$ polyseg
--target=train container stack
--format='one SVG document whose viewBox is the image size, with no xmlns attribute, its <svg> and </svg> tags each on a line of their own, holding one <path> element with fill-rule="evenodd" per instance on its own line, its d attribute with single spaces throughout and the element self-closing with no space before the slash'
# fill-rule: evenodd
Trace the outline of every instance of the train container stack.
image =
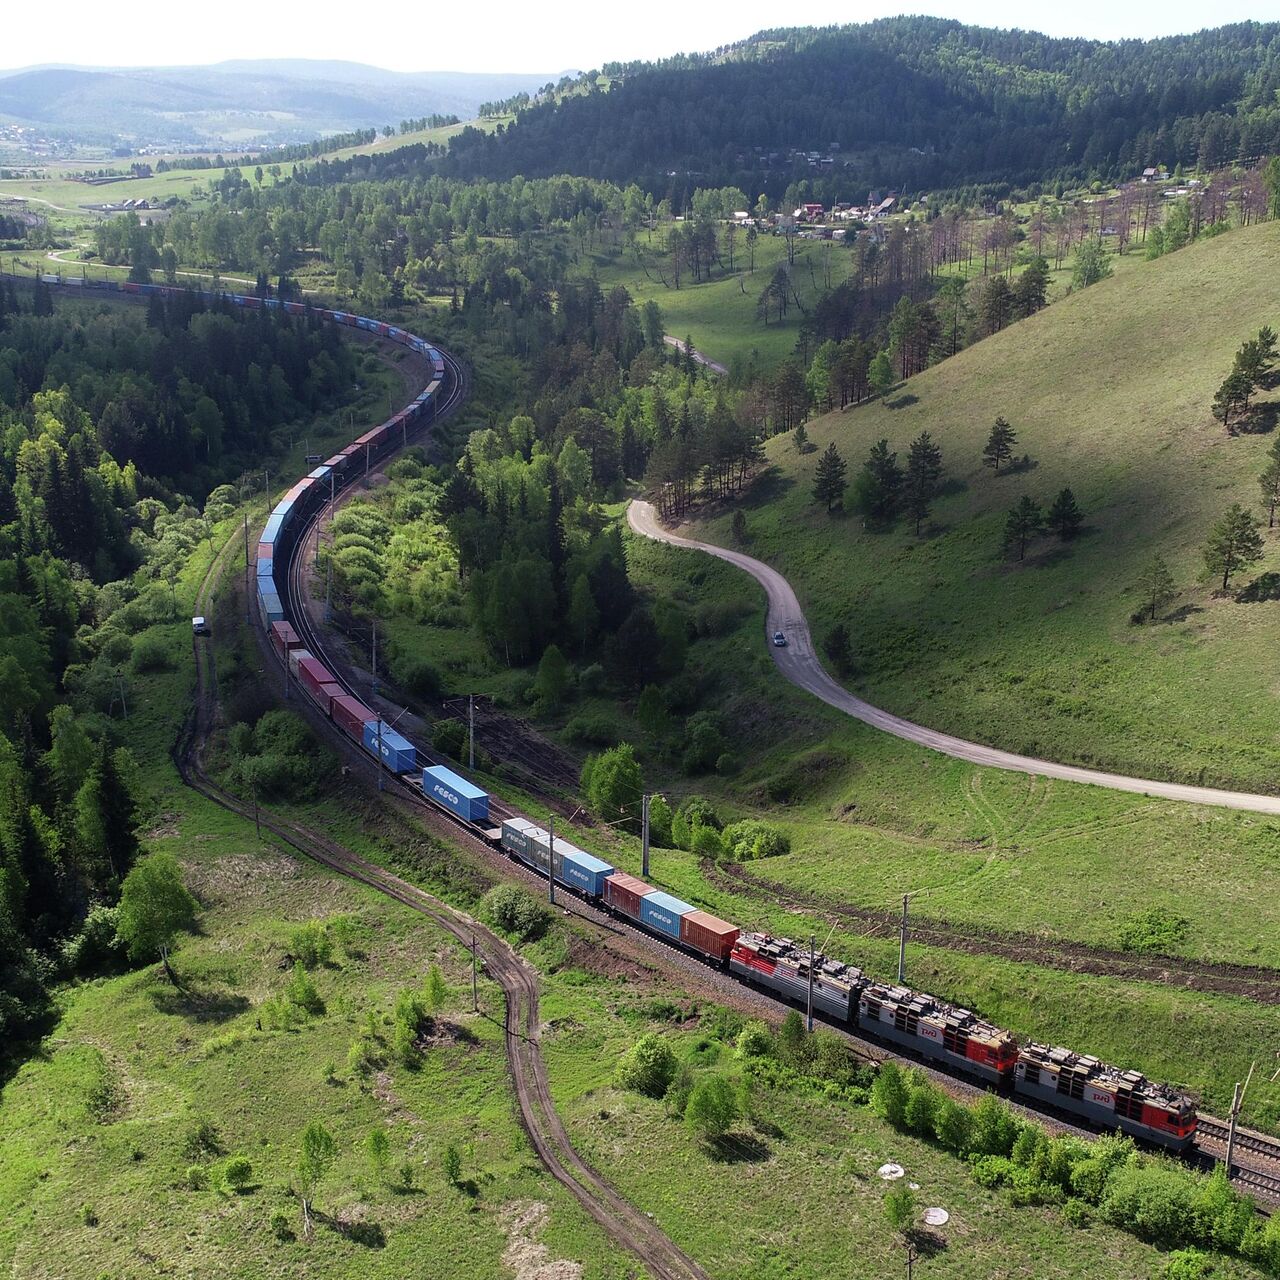
<svg viewBox="0 0 1280 1280">
<path fill-rule="evenodd" d="M 393 773 L 402 774 L 415 772 L 417 767 L 417 752 L 413 744 L 389 725 L 376 717 L 362 726 L 362 745 Z"/>
<path fill-rule="evenodd" d="M 489 798 L 487 793 L 444 766 L 428 766 L 422 773 L 423 792 L 444 807 L 470 823 L 478 823 L 487 820 L 489 811 Z"/>
<path fill-rule="evenodd" d="M 570 844 L 561 854 L 557 841 L 557 853 L 561 861 L 560 879 L 591 898 L 601 897 L 605 878 L 614 872 L 614 868 L 606 862 Z"/>
<path fill-rule="evenodd" d="M 604 890 L 604 900 L 607 906 L 634 920 L 639 921 L 643 898 L 655 891 L 652 887 L 637 878 L 616 870 L 612 875 L 605 877 Z"/>
<path fill-rule="evenodd" d="M 302 642 L 289 622 L 280 621 L 272 624 L 270 631 L 271 644 L 282 661 L 287 661 L 287 656 L 291 651 L 302 648 Z"/>
<path fill-rule="evenodd" d="M 355 697 L 345 693 L 333 699 L 329 715 L 342 731 L 357 742 L 363 742 L 364 725 L 376 719 L 375 714 L 366 707 Z"/>
<path fill-rule="evenodd" d="M 694 910 L 692 906 L 662 891 L 655 890 L 640 898 L 640 920 L 650 928 L 678 941 L 681 937 L 681 918 Z"/>
<path fill-rule="evenodd" d="M 681 928 L 680 939 L 683 944 L 723 963 L 727 961 L 740 935 L 738 927 L 700 910 L 694 909 L 682 915 L 680 922 Z"/>
</svg>

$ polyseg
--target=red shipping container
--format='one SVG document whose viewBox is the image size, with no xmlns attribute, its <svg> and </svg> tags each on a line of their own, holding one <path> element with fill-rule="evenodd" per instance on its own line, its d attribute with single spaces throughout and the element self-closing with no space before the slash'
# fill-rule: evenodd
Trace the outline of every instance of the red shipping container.
<svg viewBox="0 0 1280 1280">
<path fill-rule="evenodd" d="M 300 681 L 312 696 L 315 696 L 322 685 L 334 683 L 334 677 L 320 661 L 312 656 L 299 660 L 297 668 L 297 674 Z"/>
<path fill-rule="evenodd" d="M 301 647 L 302 642 L 290 624 L 286 622 L 281 621 L 271 624 L 271 638 L 272 644 L 277 654 L 283 658 L 289 651 Z"/>
<path fill-rule="evenodd" d="M 345 691 L 341 685 L 336 682 L 329 682 L 320 685 L 315 691 L 308 689 L 308 691 L 326 715 L 330 715 L 333 700 L 344 695 Z"/>
<path fill-rule="evenodd" d="M 333 699 L 330 714 L 335 723 L 349 736 L 358 742 L 362 741 L 364 724 L 376 719 L 376 715 L 353 696 L 345 694 Z"/>
<path fill-rule="evenodd" d="M 257 549 L 257 559 L 273 560 L 274 552 L 274 542 L 259 542 Z"/>
<path fill-rule="evenodd" d="M 619 911 L 635 919 L 639 919 L 641 899 L 655 891 L 653 887 L 641 880 L 622 872 L 616 872 L 605 878 L 605 902 Z"/>
<path fill-rule="evenodd" d="M 682 916 L 680 922 L 680 937 L 682 942 L 706 954 L 722 960 L 727 958 L 739 936 L 739 928 L 706 912 L 696 910 Z"/>
</svg>

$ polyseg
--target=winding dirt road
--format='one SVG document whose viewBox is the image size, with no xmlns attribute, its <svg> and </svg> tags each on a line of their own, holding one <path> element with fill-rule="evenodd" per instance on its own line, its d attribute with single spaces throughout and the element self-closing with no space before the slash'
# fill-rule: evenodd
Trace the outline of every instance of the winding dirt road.
<svg viewBox="0 0 1280 1280">
<path fill-rule="evenodd" d="M 1133 777 L 1028 757 L 946 734 L 889 713 L 851 694 L 827 673 L 815 651 L 807 621 L 789 582 L 775 569 L 743 553 L 672 534 L 661 525 L 652 503 L 635 499 L 628 508 L 629 525 L 636 533 L 673 546 L 700 551 L 728 562 L 755 578 L 765 589 L 768 605 L 765 639 L 778 630 L 786 634 L 787 647 L 770 646 L 777 667 L 787 680 L 838 710 L 865 723 L 900 738 L 974 764 L 1190 803 L 1280 815 L 1280 797 L 1262 795 Z"/>
</svg>

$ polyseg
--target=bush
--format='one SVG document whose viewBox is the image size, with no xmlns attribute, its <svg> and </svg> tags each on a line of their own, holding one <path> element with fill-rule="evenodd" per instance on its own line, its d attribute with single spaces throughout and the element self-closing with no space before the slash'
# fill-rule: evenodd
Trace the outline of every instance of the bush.
<svg viewBox="0 0 1280 1280">
<path fill-rule="evenodd" d="M 608 822 L 616 823 L 625 819 L 636 820 L 640 817 L 642 795 L 644 790 L 640 768 L 631 745 L 623 743 L 598 755 L 589 756 L 583 767 L 581 778 L 582 790 L 591 809 Z"/>
<path fill-rule="evenodd" d="M 282 1210 L 277 1210 L 272 1213 L 269 1221 L 270 1229 L 277 1240 L 286 1241 L 293 1239 L 294 1235 L 290 1225 L 290 1220 L 287 1214 Z"/>
<path fill-rule="evenodd" d="M 188 1189 L 194 1191 L 205 1190 L 208 1185 L 208 1176 L 207 1171 L 202 1165 L 192 1165 L 187 1168 L 185 1175 L 185 1183 Z"/>
<path fill-rule="evenodd" d="M 772 1033 L 764 1022 L 757 1020 L 751 1020 L 742 1029 L 737 1038 L 736 1049 L 738 1057 L 745 1059 L 773 1057 L 774 1043 Z"/>
<path fill-rule="evenodd" d="M 936 1116 L 941 1100 L 941 1094 L 925 1077 L 915 1076 L 911 1081 L 903 1118 L 907 1129 L 918 1136 L 931 1138 L 935 1136 Z"/>
<path fill-rule="evenodd" d="M 980 1154 L 1008 1156 L 1011 1152 L 1014 1144 L 1022 1127 L 1006 1105 L 992 1095 L 987 1093 L 973 1109 L 973 1129 L 971 1149 Z"/>
<path fill-rule="evenodd" d="M 719 861 L 724 858 L 727 851 L 725 841 L 721 833 L 711 826 L 696 825 L 691 829 L 690 851 L 701 858 Z"/>
<path fill-rule="evenodd" d="M 718 717 L 714 713 L 703 711 L 688 719 L 685 728 L 685 749 L 682 759 L 682 768 L 686 774 L 702 773 L 713 769 L 717 760 L 725 750 L 726 745 L 720 729 Z"/>
<path fill-rule="evenodd" d="M 1187 919 L 1165 908 L 1156 906 L 1130 915 L 1122 923 L 1119 930 L 1119 943 L 1122 950 L 1135 952 L 1168 953 L 1176 949 L 1187 937 L 1190 925 Z"/>
<path fill-rule="evenodd" d="M 1075 1197 L 1068 1197 L 1063 1206 L 1063 1214 L 1070 1225 L 1079 1229 L 1085 1229 L 1092 1225 L 1095 1216 L 1092 1207 L 1085 1201 Z"/>
<path fill-rule="evenodd" d="M 784 855 L 790 853 L 790 841 L 786 833 L 775 825 L 754 819 L 748 819 L 733 823 L 725 828 L 723 833 L 727 854 L 736 861 L 745 861 Z"/>
<path fill-rule="evenodd" d="M 668 1042 L 655 1032 L 644 1036 L 621 1057 L 617 1077 L 620 1087 L 654 1098 L 661 1098 L 666 1094 L 675 1077 L 677 1065 L 675 1055 Z"/>
<path fill-rule="evenodd" d="M 881 1064 L 871 1090 L 872 1107 L 892 1126 L 900 1129 L 905 1126 L 906 1109 L 910 1094 L 909 1081 L 906 1075 L 896 1063 L 889 1061 Z"/>
<path fill-rule="evenodd" d="M 290 941 L 290 950 L 293 957 L 307 969 L 312 969 L 329 963 L 332 955 L 332 941 L 324 924 L 318 921 L 313 920 L 305 923 L 293 931 Z"/>
<path fill-rule="evenodd" d="M 754 612 L 754 607 L 745 600 L 703 602 L 696 607 L 694 614 L 694 628 L 698 635 L 705 637 L 725 636 L 735 630 L 740 622 Z"/>
<path fill-rule="evenodd" d="M 97 904 L 91 908 L 82 925 L 79 933 L 62 945 L 62 959 L 72 973 L 86 974 L 123 964 L 126 958 L 126 948 L 117 935 L 118 908 Z"/>
<path fill-rule="evenodd" d="M 1172 1252 L 1166 1260 L 1162 1274 L 1163 1280 L 1202 1280 L 1213 1272 L 1213 1261 L 1211 1257 L 1194 1248 Z"/>
<path fill-rule="evenodd" d="M 689 1131 L 708 1140 L 718 1139 L 728 1132 L 738 1117 L 738 1108 L 733 1089 L 722 1076 L 711 1074 L 703 1077 L 695 1083 L 690 1093 L 684 1112 L 684 1123 Z"/>
<path fill-rule="evenodd" d="M 1194 1200 L 1192 1175 L 1166 1166 L 1152 1163 L 1134 1163 L 1122 1167 L 1111 1176 L 1099 1214 L 1104 1220 L 1156 1245 L 1171 1248 L 1186 1244 L 1193 1227 L 1192 1209 Z"/>
<path fill-rule="evenodd" d="M 244 1190 L 251 1182 L 253 1171 L 251 1162 L 244 1155 L 237 1155 L 228 1160 L 222 1171 L 222 1178 L 226 1185 L 237 1192 Z"/>
<path fill-rule="evenodd" d="M 455 719 L 440 719 L 434 723 L 432 731 L 432 744 L 435 750 L 456 760 L 461 760 L 467 732 L 462 722 Z"/>
<path fill-rule="evenodd" d="M 601 664 L 596 663 L 590 665 L 583 669 L 579 676 L 579 690 L 583 695 L 592 696 L 599 694 L 604 688 L 606 684 L 606 674 Z"/>
<path fill-rule="evenodd" d="M 695 1075 L 691 1066 L 687 1063 L 680 1066 L 664 1097 L 664 1103 L 669 1114 L 683 1118 L 695 1081 Z"/>
<path fill-rule="evenodd" d="M 285 989 L 285 997 L 289 1003 L 308 1014 L 317 1015 L 324 1014 L 325 1004 L 314 983 L 300 962 L 296 962 L 290 980 Z"/>
<path fill-rule="evenodd" d="M 442 686 L 442 679 L 438 670 L 430 663 L 422 659 L 415 659 L 404 662 L 395 672 L 397 681 L 405 693 L 422 700 L 432 700 L 439 696 Z"/>
<path fill-rule="evenodd" d="M 572 741 L 585 745 L 613 747 L 621 741 L 616 717 L 602 712 L 591 712 L 577 715 L 568 721 L 565 727 L 566 736 Z"/>
<path fill-rule="evenodd" d="M 462 1167 L 461 1156 L 456 1146 L 450 1144 L 444 1148 L 441 1159 L 441 1167 L 446 1180 L 451 1186 L 458 1186 L 461 1179 Z"/>
<path fill-rule="evenodd" d="M 940 1144 L 946 1149 L 957 1155 L 964 1155 L 969 1151 L 973 1129 L 973 1118 L 968 1108 L 948 1098 L 944 1098 L 938 1107 L 934 1116 L 935 1134 Z"/>
<path fill-rule="evenodd" d="M 541 902 L 524 889 L 514 885 L 498 885 L 491 889 L 482 900 L 481 911 L 485 918 L 505 933 L 513 934 L 524 941 L 535 940 L 543 935 L 551 920 L 550 913 Z"/>
<path fill-rule="evenodd" d="M 140 637 L 133 644 L 131 663 L 133 671 L 138 674 L 152 673 L 173 669 L 174 663 L 169 647 L 161 636 L 148 634 Z"/>
<path fill-rule="evenodd" d="M 212 1121 L 207 1118 L 198 1118 L 189 1126 L 184 1139 L 183 1150 L 188 1159 L 196 1160 L 220 1154 L 222 1150 L 219 1133 Z"/>
</svg>

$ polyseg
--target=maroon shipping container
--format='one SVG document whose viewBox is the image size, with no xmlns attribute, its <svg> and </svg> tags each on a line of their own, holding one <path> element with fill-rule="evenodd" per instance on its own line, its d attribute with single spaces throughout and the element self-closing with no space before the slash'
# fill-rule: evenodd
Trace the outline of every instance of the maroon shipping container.
<svg viewBox="0 0 1280 1280">
<path fill-rule="evenodd" d="M 286 622 L 281 621 L 271 624 L 271 642 L 277 654 L 283 658 L 290 651 L 301 647 L 302 642 L 290 624 Z"/>
<path fill-rule="evenodd" d="M 334 677 L 322 663 L 314 657 L 307 657 L 299 661 L 297 668 L 297 677 L 311 695 L 315 697 L 322 685 L 334 683 Z"/>
<path fill-rule="evenodd" d="M 696 910 L 682 916 L 680 920 L 680 938 L 683 943 L 703 953 L 722 960 L 726 959 L 739 937 L 739 928 L 704 911 Z"/>
<path fill-rule="evenodd" d="M 313 693 L 308 687 L 308 691 L 326 715 L 330 715 L 333 700 L 344 695 L 344 688 L 336 682 L 322 683 Z"/>
<path fill-rule="evenodd" d="M 259 542 L 257 546 L 257 558 L 260 560 L 273 560 L 274 554 L 274 542 Z"/>
<path fill-rule="evenodd" d="M 655 891 L 653 887 L 641 880 L 622 872 L 616 872 L 605 878 L 605 902 L 619 911 L 635 919 L 640 919 L 640 900 Z"/>
<path fill-rule="evenodd" d="M 333 699 L 330 713 L 333 720 L 346 734 L 358 742 L 362 741 L 363 729 L 364 724 L 376 719 L 375 713 L 371 711 L 353 696 L 345 694 Z"/>
</svg>

